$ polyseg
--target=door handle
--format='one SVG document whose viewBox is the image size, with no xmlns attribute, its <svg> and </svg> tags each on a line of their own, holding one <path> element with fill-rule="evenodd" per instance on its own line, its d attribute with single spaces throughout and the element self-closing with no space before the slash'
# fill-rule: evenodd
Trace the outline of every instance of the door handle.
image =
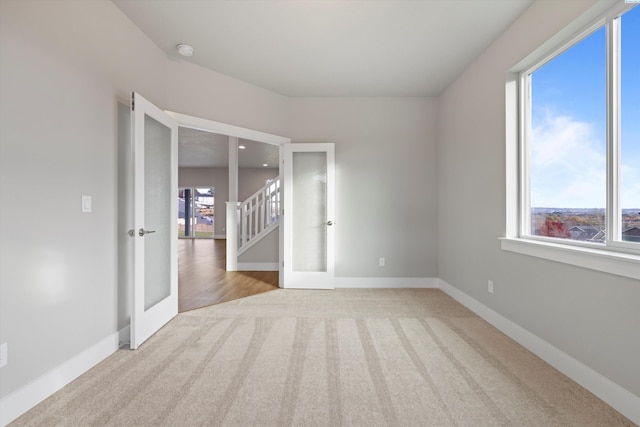
<svg viewBox="0 0 640 427">
<path fill-rule="evenodd" d="M 140 228 L 138 233 L 140 237 L 142 237 L 147 234 L 154 233 L 157 231 L 153 230 L 144 230 L 144 228 Z"/>
<path fill-rule="evenodd" d="M 330 221 L 327 221 L 326 225 L 329 226 L 335 225 L 334 224 L 334 222 L 329 220 Z"/>
</svg>

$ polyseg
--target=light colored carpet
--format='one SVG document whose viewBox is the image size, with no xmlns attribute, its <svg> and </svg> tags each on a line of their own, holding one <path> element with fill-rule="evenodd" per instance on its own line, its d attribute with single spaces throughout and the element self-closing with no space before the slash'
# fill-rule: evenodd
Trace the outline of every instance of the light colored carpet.
<svg viewBox="0 0 640 427">
<path fill-rule="evenodd" d="M 324 291 L 278 290 L 179 315 L 136 351 L 119 351 L 14 422 L 14 426 L 97 425 L 132 426 L 186 426 L 197 425 L 254 426 L 450 426 L 631 426 L 629 420 L 466 309 L 441 291 L 436 289 L 410 290 L 346 290 Z"/>
</svg>

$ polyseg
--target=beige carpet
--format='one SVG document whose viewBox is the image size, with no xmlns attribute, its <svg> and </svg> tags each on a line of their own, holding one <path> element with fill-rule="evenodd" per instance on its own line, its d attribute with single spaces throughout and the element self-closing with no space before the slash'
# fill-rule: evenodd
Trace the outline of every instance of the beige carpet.
<svg viewBox="0 0 640 427">
<path fill-rule="evenodd" d="M 20 418 L 13 425 L 44 426 L 67 425 L 161 426 L 219 425 L 238 426 L 560 426 L 629 426 L 633 423 L 476 316 L 439 290 L 351 290 L 317 291 L 279 290 L 181 314 L 136 351 L 121 350 Z"/>
</svg>

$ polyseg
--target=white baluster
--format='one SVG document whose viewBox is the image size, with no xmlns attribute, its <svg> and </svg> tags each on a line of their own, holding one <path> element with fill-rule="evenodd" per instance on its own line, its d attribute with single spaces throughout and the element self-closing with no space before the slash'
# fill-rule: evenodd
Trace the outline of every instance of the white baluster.
<svg viewBox="0 0 640 427">
<path fill-rule="evenodd" d="M 265 186 L 245 201 L 237 206 L 237 233 L 239 241 L 239 249 L 246 245 L 280 219 L 280 178 L 276 177 L 272 182 Z"/>
<path fill-rule="evenodd" d="M 247 241 L 247 215 L 246 213 L 247 207 L 246 203 L 241 210 L 242 219 L 241 224 L 241 229 L 242 233 L 241 238 L 241 246 L 245 244 Z"/>
</svg>

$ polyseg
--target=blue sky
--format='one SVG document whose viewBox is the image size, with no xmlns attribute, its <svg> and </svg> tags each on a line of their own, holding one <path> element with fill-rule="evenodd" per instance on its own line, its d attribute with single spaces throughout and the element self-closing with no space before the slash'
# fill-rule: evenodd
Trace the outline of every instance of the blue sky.
<svg viewBox="0 0 640 427">
<path fill-rule="evenodd" d="M 533 73 L 532 78 L 532 132 L 533 140 L 531 156 L 531 207 L 580 208 L 604 208 L 606 203 L 606 84 L 605 29 L 601 28 Z M 622 87 L 621 110 L 621 208 L 640 208 L 640 7 L 636 7 L 622 16 L 622 58 L 621 79 Z"/>
</svg>

